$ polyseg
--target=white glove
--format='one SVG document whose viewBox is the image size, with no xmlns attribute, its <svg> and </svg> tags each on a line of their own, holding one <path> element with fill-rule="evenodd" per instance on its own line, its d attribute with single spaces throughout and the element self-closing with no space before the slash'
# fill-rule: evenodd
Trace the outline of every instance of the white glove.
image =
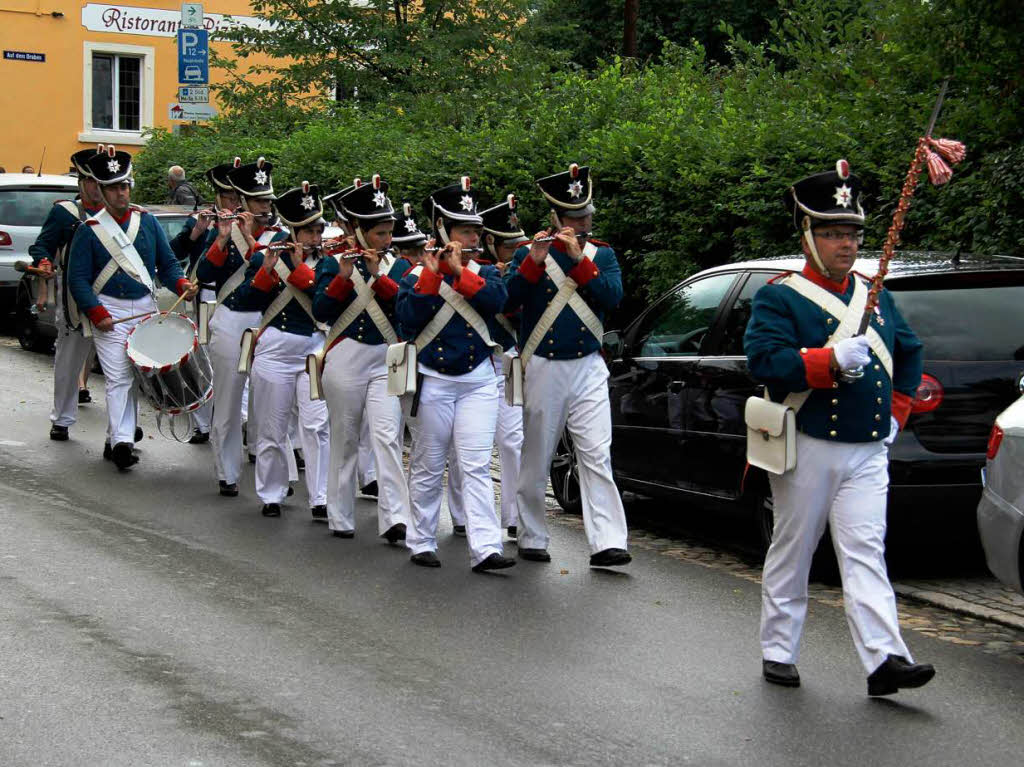
<svg viewBox="0 0 1024 767">
<path fill-rule="evenodd" d="M 899 422 L 895 418 L 891 416 L 891 426 L 889 435 L 883 440 L 883 444 L 887 446 L 891 445 L 896 438 L 900 430 Z"/>
<path fill-rule="evenodd" d="M 845 339 L 835 344 L 832 348 L 837 364 L 842 371 L 847 372 L 866 366 L 870 363 L 869 344 L 865 336 L 861 335 Z"/>
</svg>

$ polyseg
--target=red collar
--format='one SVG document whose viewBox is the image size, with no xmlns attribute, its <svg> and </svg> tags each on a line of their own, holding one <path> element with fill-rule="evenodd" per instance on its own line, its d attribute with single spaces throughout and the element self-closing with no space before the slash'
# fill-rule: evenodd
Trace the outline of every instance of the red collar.
<svg viewBox="0 0 1024 767">
<path fill-rule="evenodd" d="M 114 217 L 116 222 L 120 225 L 124 225 L 129 219 L 133 210 L 129 207 L 124 216 L 119 218 L 113 215 L 112 211 L 111 213 L 112 217 Z"/>
<path fill-rule="evenodd" d="M 101 211 L 103 210 L 103 205 L 97 208 L 93 208 L 83 205 L 84 210 L 91 216 L 95 216 Z"/>
<path fill-rule="evenodd" d="M 849 276 L 845 276 L 841 284 L 830 280 L 812 268 L 809 264 L 805 264 L 801 274 L 821 287 L 838 294 L 845 294 L 848 288 L 849 282 Z"/>
</svg>

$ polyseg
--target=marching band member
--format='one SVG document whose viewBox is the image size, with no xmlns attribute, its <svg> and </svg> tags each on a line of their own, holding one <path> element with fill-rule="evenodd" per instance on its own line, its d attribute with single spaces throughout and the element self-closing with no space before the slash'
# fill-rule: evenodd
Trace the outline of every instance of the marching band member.
<svg viewBox="0 0 1024 767">
<path fill-rule="evenodd" d="M 493 343 L 483 317 L 500 311 L 508 295 L 497 268 L 470 261 L 465 249 L 477 249 L 482 221 L 477 211 L 477 197 L 465 175 L 461 182 L 434 192 L 424 203 L 442 250 L 424 252 L 423 264 L 409 272 L 402 280 L 397 307 L 404 337 L 417 339 L 419 375 L 417 426 L 410 464 L 410 493 L 412 505 L 412 526 L 406 541 L 415 564 L 428 567 L 441 565 L 436 553 L 436 534 L 442 498 L 442 477 L 451 444 L 465 477 L 463 489 L 472 569 L 476 572 L 511 567 L 516 561 L 503 556 L 501 531 L 495 510 L 490 464 L 497 414 L 497 388 L 489 351 Z M 455 310 L 440 330 L 430 327 L 438 313 Z M 425 331 L 436 334 L 429 338 L 420 335 Z"/>
<path fill-rule="evenodd" d="M 54 365 L 54 399 L 50 416 L 51 426 L 49 435 L 51 440 L 66 441 L 69 437 L 69 429 L 76 421 L 82 390 L 88 396 L 88 390 L 82 387 L 80 379 L 93 347 L 92 339 L 84 336 L 81 330 L 69 326 L 63 303 L 63 282 L 67 277 L 61 262 L 80 223 L 97 214 L 104 206 L 103 196 L 86 163 L 90 157 L 104 150 L 102 148 L 82 150 L 71 155 L 71 163 L 78 175 L 79 195 L 75 201 L 61 200 L 55 202 L 41 228 L 38 237 L 29 249 L 33 265 L 54 274 L 53 287 L 56 302 L 55 319 L 57 331 Z"/>
<path fill-rule="evenodd" d="M 318 188 L 304 181 L 301 187 L 288 190 L 275 201 L 278 215 L 291 232 L 287 247 L 278 250 L 275 243 L 253 253 L 242 286 L 242 308 L 263 313 L 250 376 L 254 407 L 259 410 L 256 433 L 256 492 L 263 502 L 262 515 L 270 517 L 281 516 L 280 504 L 289 493 L 289 457 L 293 456 L 288 434 L 297 401 L 300 440 L 305 460 L 305 480 L 313 519 L 325 519 L 329 446 L 328 412 L 324 402 L 311 400 L 305 357 L 320 350 L 324 337 L 316 328 L 311 309 L 315 283 L 314 269 L 324 230 L 323 209 Z M 254 414 L 250 411 L 250 425 Z"/>
<path fill-rule="evenodd" d="M 100 186 L 106 207 L 77 229 L 72 242 L 68 275 L 70 290 L 80 311 L 86 315 L 96 331 L 94 342 L 105 375 L 108 418 L 107 442 L 111 447 L 111 457 L 118 469 L 126 469 L 138 461 L 133 449 L 137 420 L 136 389 L 125 346 L 129 332 L 139 321 L 139 314 L 157 312 L 154 278 L 158 275 L 164 285 L 171 286 L 188 300 L 196 294 L 197 286 L 186 278 L 172 252 L 162 228 L 150 214 L 130 204 L 132 181 L 131 155 L 110 145 L 105 153 L 91 155 L 86 165 Z"/>
<path fill-rule="evenodd" d="M 600 353 L 603 315 L 617 306 L 622 296 L 621 271 L 612 247 L 589 237 L 594 210 L 589 169 L 572 164 L 569 171 L 539 179 L 536 183 L 551 206 L 552 223 L 557 230 L 552 241 L 547 232 L 540 232 L 529 246 L 520 248 L 505 273 L 510 297 L 505 312 L 522 308 L 519 337 L 524 369 L 524 441 L 517 498 L 520 524 L 519 557 L 534 561 L 550 562 L 544 498 L 550 464 L 564 428 L 572 435 L 579 466 L 584 526 L 592 553 L 590 565 L 603 567 L 629 564 L 631 557 L 626 550 L 627 529 L 623 505 L 612 475 L 610 452 L 611 428 L 607 367 Z M 539 323 L 553 301 L 566 301 L 547 327 Z M 571 292 L 560 288 L 568 277 L 573 281 Z"/>
<path fill-rule="evenodd" d="M 402 215 L 397 221 L 392 239 L 393 246 L 397 248 L 399 254 L 387 275 L 392 279 L 399 283 L 407 272 L 420 263 L 428 238 L 419 228 L 412 214 L 412 206 L 407 201 L 403 206 Z"/>
<path fill-rule="evenodd" d="M 387 196 L 388 184 L 375 175 L 371 184 L 358 183 L 337 201 L 351 225 L 359 257 L 324 257 L 317 266 L 317 284 L 313 307 L 316 320 L 332 325 L 323 372 L 323 386 L 331 420 L 331 465 L 328 477 L 328 522 L 333 535 L 344 539 L 355 536 L 355 503 L 361 436 L 367 430 L 380 473 L 378 491 L 378 533 L 392 544 L 405 539 L 409 512 L 409 496 L 402 465 L 402 417 L 400 400 L 387 394 L 386 350 L 389 344 L 398 342 L 393 309 L 399 286 L 381 270 L 380 253 L 390 246 L 395 217 Z"/>
<path fill-rule="evenodd" d="M 501 526 L 507 529 L 509 537 L 516 538 L 518 529 L 518 513 L 516 498 L 523 438 L 522 407 L 508 405 L 504 397 L 505 384 L 501 356 L 506 353 L 516 354 L 517 334 L 512 321 L 502 311 L 485 318 L 493 340 L 499 344 L 492 356 L 498 387 L 498 414 L 495 438 L 500 464 L 500 510 Z M 520 227 L 515 196 L 510 194 L 504 202 L 481 212 L 484 253 L 480 261 L 494 264 L 503 275 L 517 248 L 529 240 Z M 463 479 L 460 465 L 450 454 L 448 480 L 448 504 L 456 535 L 465 534 L 465 518 L 461 490 Z"/>
<path fill-rule="evenodd" d="M 829 523 L 842 578 L 844 605 L 853 640 L 866 672 L 868 695 L 886 695 L 926 684 L 936 672 L 931 665 L 914 663 L 900 634 L 895 599 L 886 571 L 884 551 L 888 481 L 888 447 L 907 420 L 922 373 L 922 345 L 900 315 L 889 293 L 882 291 L 865 335 L 857 335 L 869 292 L 863 278 L 851 273 L 864 225 L 860 182 L 842 159 L 835 170 L 808 176 L 788 189 L 785 201 L 798 231 L 807 262 L 801 274 L 787 274 L 757 291 L 743 342 L 752 376 L 766 385 L 772 400 L 797 409 L 796 467 L 780 475 L 768 474 L 774 501 L 774 535 L 764 564 L 760 637 L 765 680 L 791 688 L 801 684 L 796 665 L 807 606 L 807 586 L 812 557 L 825 528 Z"/>
<path fill-rule="evenodd" d="M 261 314 L 244 306 L 242 285 L 249 262 L 256 247 L 287 240 L 287 232 L 272 223 L 275 217 L 270 206 L 273 199 L 272 165 L 266 161 L 243 165 L 237 156 L 233 162 L 217 165 L 207 171 L 207 177 L 215 189 L 217 225 L 205 238 L 206 249 L 196 268 L 196 276 L 201 283 L 213 284 L 217 305 L 210 320 L 209 354 L 213 370 L 213 416 L 210 428 L 220 495 L 231 497 L 237 496 L 242 463 L 242 441 L 241 424 L 247 411 L 246 374 L 238 372 L 238 354 L 242 335 L 245 329 L 259 324 Z M 202 216 L 209 221 L 213 216 Z"/>
</svg>

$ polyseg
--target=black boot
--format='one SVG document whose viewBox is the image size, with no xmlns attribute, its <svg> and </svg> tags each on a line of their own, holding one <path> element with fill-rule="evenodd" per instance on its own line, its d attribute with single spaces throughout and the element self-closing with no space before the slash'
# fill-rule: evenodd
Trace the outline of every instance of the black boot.
<svg viewBox="0 0 1024 767">
<path fill-rule="evenodd" d="M 49 434 L 49 439 L 57 441 L 67 441 L 69 437 L 68 427 L 54 424 L 51 427 Z"/>
<path fill-rule="evenodd" d="M 111 451 L 111 458 L 119 470 L 126 470 L 138 462 L 138 458 L 134 453 L 132 443 L 124 442 L 115 444 Z"/>
<path fill-rule="evenodd" d="M 381 536 L 387 540 L 389 544 L 395 544 L 399 541 L 404 541 L 406 538 L 406 533 L 407 529 L 405 523 L 398 523 L 389 528 L 389 529 Z"/>
<path fill-rule="evenodd" d="M 775 684 L 786 687 L 800 687 L 800 677 L 795 665 L 773 661 L 763 660 L 763 675 L 766 681 Z"/>
<path fill-rule="evenodd" d="M 261 512 L 264 517 L 281 517 L 281 506 L 277 503 L 269 503 L 263 505 Z"/>
<path fill-rule="evenodd" d="M 910 663 L 905 657 L 889 654 L 886 659 L 868 678 L 868 696 L 881 696 L 893 694 L 902 688 L 917 688 L 925 685 L 935 676 L 935 668 L 930 664 L 918 664 Z"/>
</svg>

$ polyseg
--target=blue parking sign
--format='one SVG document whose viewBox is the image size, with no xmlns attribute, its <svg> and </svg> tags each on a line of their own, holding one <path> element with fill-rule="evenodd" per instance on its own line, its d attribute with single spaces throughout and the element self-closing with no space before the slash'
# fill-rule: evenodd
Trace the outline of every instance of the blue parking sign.
<svg viewBox="0 0 1024 767">
<path fill-rule="evenodd" d="M 183 28 L 178 30 L 178 79 L 181 84 L 207 84 L 209 77 L 209 60 L 208 31 L 200 28 Z"/>
</svg>

